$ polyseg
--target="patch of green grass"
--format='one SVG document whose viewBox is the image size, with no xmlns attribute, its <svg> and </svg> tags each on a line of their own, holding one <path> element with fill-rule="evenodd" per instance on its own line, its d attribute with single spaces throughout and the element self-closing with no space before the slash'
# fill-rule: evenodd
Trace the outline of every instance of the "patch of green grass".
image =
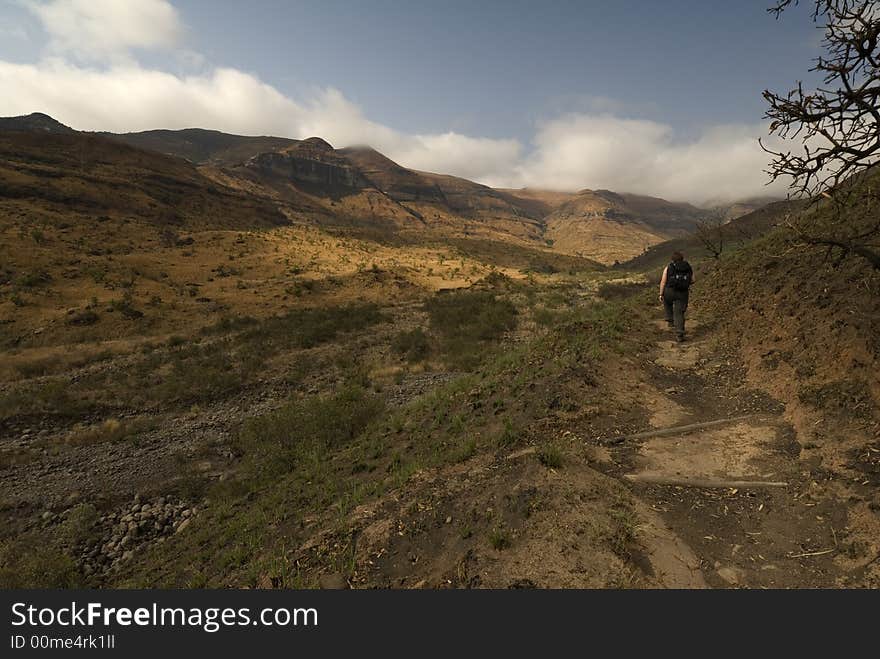
<svg viewBox="0 0 880 659">
<path fill-rule="evenodd" d="M 484 357 L 487 344 L 499 341 L 505 333 L 516 327 L 517 310 L 513 303 L 490 292 L 465 290 L 439 295 L 426 302 L 425 309 L 428 313 L 432 331 L 441 337 L 441 345 L 449 365 L 462 370 L 473 370 Z"/>
<path fill-rule="evenodd" d="M 514 425 L 510 418 L 506 417 L 503 422 L 503 428 L 501 432 L 498 436 L 496 442 L 499 447 L 508 448 L 515 445 L 520 439 L 521 433 Z"/>
<path fill-rule="evenodd" d="M 31 534 L 26 537 L 0 542 L 0 588 L 8 589 L 23 588 L 75 588 L 84 586 L 83 578 L 74 559 L 56 543 L 38 535 Z"/>
<path fill-rule="evenodd" d="M 282 316 L 269 318 L 246 330 L 239 336 L 239 342 L 257 342 L 268 351 L 277 351 L 290 348 L 308 348 L 334 341 L 340 333 L 361 330 L 388 319 L 375 304 L 355 304 L 345 306 L 302 309 L 293 310 Z"/>
<path fill-rule="evenodd" d="M 428 357 L 431 351 L 430 341 L 428 336 L 421 327 L 408 331 L 402 331 L 396 334 L 392 340 L 391 346 L 394 351 L 402 356 L 409 362 L 414 363 L 422 361 Z"/>
<path fill-rule="evenodd" d="M 385 408 L 381 400 L 371 396 L 361 387 L 349 386 L 332 397 L 307 399 L 302 401 L 294 401 L 267 415 L 247 421 L 237 440 L 237 447 L 248 459 L 252 468 L 264 476 L 268 473 L 280 474 L 291 471 L 303 463 L 319 461 L 327 452 L 350 442 L 366 428 Z"/>
<path fill-rule="evenodd" d="M 59 379 L 41 382 L 38 386 L 22 387 L 10 390 L 0 396 L 0 420 L 22 415 L 51 414 L 62 416 L 79 416 L 85 411 L 86 407 L 83 403 L 70 395 L 67 383 Z"/>
<path fill-rule="evenodd" d="M 547 444 L 538 449 L 536 455 L 540 463 L 544 466 L 551 469 L 561 469 L 564 463 L 564 455 L 560 448 L 552 444 Z"/>
<path fill-rule="evenodd" d="M 628 558 L 630 554 L 630 548 L 635 541 L 638 518 L 634 510 L 628 505 L 621 503 L 615 507 L 611 507 L 608 512 L 612 526 L 607 534 L 606 540 L 615 554 L 624 559 Z"/>
<path fill-rule="evenodd" d="M 471 438 L 455 446 L 452 451 L 452 460 L 455 462 L 463 462 L 473 457 L 477 451 L 477 444 L 475 439 Z"/>
<path fill-rule="evenodd" d="M 562 320 L 567 317 L 567 311 L 556 309 L 552 309 L 545 307 L 539 307 L 533 310 L 533 317 L 536 324 L 545 327 L 552 327 L 557 325 Z"/>
<path fill-rule="evenodd" d="M 502 525 L 496 525 L 491 530 L 488 537 L 490 546 L 497 551 L 502 551 L 508 548 L 512 545 L 512 538 L 508 529 Z"/>
<path fill-rule="evenodd" d="M 602 282 L 597 289 L 597 296 L 604 300 L 614 300 L 626 298 L 635 295 L 650 286 L 649 282 L 615 282 Z"/>
</svg>

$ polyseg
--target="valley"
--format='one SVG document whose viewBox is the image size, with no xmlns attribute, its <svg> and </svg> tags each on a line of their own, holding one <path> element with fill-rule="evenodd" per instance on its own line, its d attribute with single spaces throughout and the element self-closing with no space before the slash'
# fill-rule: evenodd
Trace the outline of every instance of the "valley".
<svg viewBox="0 0 880 659">
<path fill-rule="evenodd" d="M 802 209 L 791 202 L 713 210 L 620 192 L 493 189 L 464 179 L 406 169 L 370 148 L 335 149 L 322 140 L 243 137 L 196 129 L 115 135 L 74 132 L 43 115 L 0 121 L 0 581 L 7 587 L 449 588 L 876 587 L 880 578 L 878 355 L 878 274 L 849 260 L 830 278 L 819 252 L 806 259 L 784 252 L 783 220 Z M 654 289 L 672 248 L 684 248 L 698 271 L 687 344 L 677 346 L 666 333 Z M 698 221 L 725 215 L 726 249 L 715 260 L 695 234 Z M 827 290 L 818 318 L 799 302 L 805 286 L 820 279 Z M 822 208 L 810 211 L 813 223 L 834 221 Z"/>
</svg>

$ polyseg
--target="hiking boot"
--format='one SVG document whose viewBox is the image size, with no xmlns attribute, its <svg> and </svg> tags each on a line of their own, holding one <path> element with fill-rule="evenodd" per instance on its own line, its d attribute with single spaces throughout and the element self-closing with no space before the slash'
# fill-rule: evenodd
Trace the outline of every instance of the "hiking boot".
<svg viewBox="0 0 880 659">
<path fill-rule="evenodd" d="M 682 334 L 678 334 L 676 337 L 676 339 L 678 343 L 682 343 L 685 342 L 685 336 Z"/>
</svg>

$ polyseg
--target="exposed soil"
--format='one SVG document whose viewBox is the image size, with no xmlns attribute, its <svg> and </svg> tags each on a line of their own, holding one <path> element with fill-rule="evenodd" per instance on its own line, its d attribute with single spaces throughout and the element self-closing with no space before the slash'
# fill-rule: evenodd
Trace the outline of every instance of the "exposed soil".
<svg viewBox="0 0 880 659">
<path fill-rule="evenodd" d="M 747 385 L 742 369 L 695 319 L 689 319 L 690 340 L 681 345 L 666 339 L 665 322 L 659 321 L 654 331 L 657 347 L 647 370 L 647 385 L 657 393 L 646 401 L 655 407 L 651 426 L 688 426 L 680 432 L 641 435 L 631 439 L 615 439 L 597 464 L 607 473 L 631 481 L 632 491 L 660 516 L 698 558 L 701 573 L 710 587 L 808 588 L 866 584 L 865 566 L 871 551 L 859 540 L 860 532 L 850 524 L 853 505 L 835 481 L 834 475 L 821 468 L 818 460 L 803 454 L 794 429 L 784 420 L 782 405 Z M 843 559 L 863 555 L 863 561 Z"/>
</svg>

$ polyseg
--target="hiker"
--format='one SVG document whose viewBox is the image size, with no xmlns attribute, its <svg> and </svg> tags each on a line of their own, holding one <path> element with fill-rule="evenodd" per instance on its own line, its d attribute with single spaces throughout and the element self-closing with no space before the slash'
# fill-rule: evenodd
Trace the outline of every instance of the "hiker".
<svg viewBox="0 0 880 659">
<path fill-rule="evenodd" d="M 685 259 L 681 252 L 676 251 L 672 256 L 672 261 L 664 270 L 661 278 L 659 299 L 663 303 L 667 322 L 670 328 L 674 328 L 678 342 L 684 341 L 685 335 L 685 314 L 688 306 L 689 288 L 694 282 L 694 276 L 692 267 Z"/>
</svg>

